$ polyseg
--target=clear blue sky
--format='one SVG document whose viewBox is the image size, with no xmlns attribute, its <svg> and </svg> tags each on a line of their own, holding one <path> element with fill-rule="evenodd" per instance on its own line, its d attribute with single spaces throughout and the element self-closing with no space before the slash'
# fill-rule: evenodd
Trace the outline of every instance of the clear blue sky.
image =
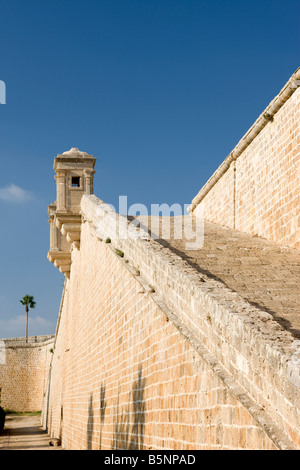
<svg viewBox="0 0 300 470">
<path fill-rule="evenodd" d="M 35 296 L 37 307 L 30 314 L 29 335 L 54 333 L 64 277 L 48 262 L 49 234 L 47 206 L 56 199 L 53 166 L 54 155 L 76 147 L 96 156 L 95 195 L 118 208 L 118 195 L 127 195 L 129 204 L 142 203 L 149 207 L 151 203 L 188 204 L 300 64 L 300 0 L 84 0 L 0 0 L 0 44 L 1 49 L 0 78 L 7 86 L 6 105 L 0 105 L 0 221 L 1 268 L 0 273 L 0 338 L 25 335 L 25 314 L 19 300 L 27 293 Z"/>
</svg>

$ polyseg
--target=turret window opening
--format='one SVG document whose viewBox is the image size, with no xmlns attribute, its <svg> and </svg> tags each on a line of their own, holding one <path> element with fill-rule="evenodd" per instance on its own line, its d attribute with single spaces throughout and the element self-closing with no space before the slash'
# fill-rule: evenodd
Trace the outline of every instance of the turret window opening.
<svg viewBox="0 0 300 470">
<path fill-rule="evenodd" d="M 80 177 L 74 176 L 72 178 L 71 185 L 74 189 L 74 187 L 77 188 L 75 187 L 79 188 L 80 186 Z"/>
</svg>

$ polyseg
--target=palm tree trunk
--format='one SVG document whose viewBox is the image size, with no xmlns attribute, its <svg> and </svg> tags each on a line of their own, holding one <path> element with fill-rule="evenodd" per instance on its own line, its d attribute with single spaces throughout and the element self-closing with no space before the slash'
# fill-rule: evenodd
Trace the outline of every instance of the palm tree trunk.
<svg viewBox="0 0 300 470">
<path fill-rule="evenodd" d="M 26 309 L 26 344 L 28 341 L 28 311 L 29 309 L 27 305 L 25 311 Z"/>
</svg>

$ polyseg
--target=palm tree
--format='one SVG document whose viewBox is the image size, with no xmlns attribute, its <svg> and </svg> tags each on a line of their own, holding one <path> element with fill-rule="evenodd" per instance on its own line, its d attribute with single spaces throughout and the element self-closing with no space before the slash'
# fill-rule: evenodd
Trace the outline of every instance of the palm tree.
<svg viewBox="0 0 300 470">
<path fill-rule="evenodd" d="M 25 305 L 26 317 L 26 344 L 28 341 L 28 316 L 29 308 L 33 309 L 34 308 L 35 308 L 36 303 L 34 300 L 34 296 L 29 296 L 27 293 L 20 302 L 24 307 Z"/>
</svg>

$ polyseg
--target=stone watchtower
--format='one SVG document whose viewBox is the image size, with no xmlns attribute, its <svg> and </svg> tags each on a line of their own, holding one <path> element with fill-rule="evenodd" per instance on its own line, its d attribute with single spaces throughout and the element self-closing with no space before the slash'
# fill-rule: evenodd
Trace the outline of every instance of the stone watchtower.
<svg viewBox="0 0 300 470">
<path fill-rule="evenodd" d="M 48 259 L 63 273 L 68 277 L 70 272 L 72 245 L 79 249 L 80 243 L 81 221 L 80 203 L 83 194 L 93 194 L 93 179 L 95 172 L 94 167 L 97 160 L 91 155 L 80 151 L 76 148 L 72 148 L 71 150 L 58 155 L 54 160 L 54 166 L 57 189 L 57 198 L 55 202 L 48 207 L 49 220 L 50 226 L 50 250 L 48 253 Z"/>
</svg>

